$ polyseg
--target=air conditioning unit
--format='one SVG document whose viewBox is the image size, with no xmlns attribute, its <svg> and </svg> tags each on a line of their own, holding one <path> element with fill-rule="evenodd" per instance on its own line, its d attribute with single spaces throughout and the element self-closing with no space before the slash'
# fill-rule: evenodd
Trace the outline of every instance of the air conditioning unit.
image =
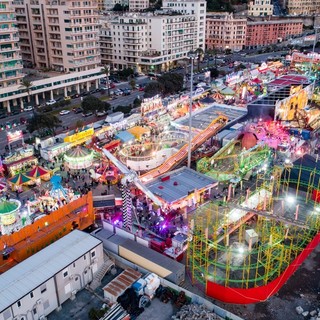
<svg viewBox="0 0 320 320">
<path fill-rule="evenodd" d="M 39 318 L 39 320 L 46 320 L 46 316 L 45 315 L 41 315 Z"/>
<path fill-rule="evenodd" d="M 77 291 L 78 290 L 73 290 L 71 294 L 74 296 L 76 295 Z"/>
<path fill-rule="evenodd" d="M 91 261 L 94 263 L 97 263 L 97 258 L 95 258 Z"/>
<path fill-rule="evenodd" d="M 73 280 L 74 279 L 74 275 L 70 275 L 69 278 L 69 280 Z"/>
<path fill-rule="evenodd" d="M 40 299 L 39 299 L 35 302 L 39 305 L 41 305 L 42 304 L 42 300 Z"/>
</svg>

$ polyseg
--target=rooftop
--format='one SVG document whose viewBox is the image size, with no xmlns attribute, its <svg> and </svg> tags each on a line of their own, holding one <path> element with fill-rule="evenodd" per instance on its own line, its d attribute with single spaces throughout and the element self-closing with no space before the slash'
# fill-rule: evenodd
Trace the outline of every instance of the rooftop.
<svg viewBox="0 0 320 320">
<path fill-rule="evenodd" d="M 74 231 L 18 264 L 4 273 L 0 275 L 0 312 L 6 309 L 22 297 L 41 285 L 60 271 L 83 255 L 91 250 L 101 243 L 101 241 L 84 232 L 75 229 Z"/>
<path fill-rule="evenodd" d="M 228 117 L 229 123 L 241 118 L 247 114 L 247 110 L 243 108 L 220 104 L 215 104 L 198 110 L 192 113 L 192 127 L 199 130 L 203 130 L 208 127 L 213 120 L 218 117 L 221 113 Z M 189 126 L 189 115 L 184 117 L 177 120 L 173 122 L 173 126 L 177 125 L 178 126 Z"/>
<path fill-rule="evenodd" d="M 217 184 L 217 181 L 205 175 L 195 171 L 186 167 L 183 167 L 160 176 L 152 181 L 145 184 L 145 185 L 152 193 L 166 201 L 168 203 L 173 203 L 187 197 L 190 192 L 196 189 L 198 190 Z"/>
</svg>

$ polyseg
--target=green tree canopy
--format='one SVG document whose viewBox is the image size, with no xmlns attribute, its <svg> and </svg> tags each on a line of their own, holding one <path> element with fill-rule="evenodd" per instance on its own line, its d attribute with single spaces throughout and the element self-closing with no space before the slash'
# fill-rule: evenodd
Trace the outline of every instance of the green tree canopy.
<svg viewBox="0 0 320 320">
<path fill-rule="evenodd" d="M 35 113 L 29 120 L 26 129 L 31 133 L 35 131 L 36 131 L 40 134 L 48 130 L 50 131 L 53 136 L 55 133 L 56 128 L 61 126 L 61 122 L 62 122 L 56 115 L 43 113 Z"/>
<path fill-rule="evenodd" d="M 210 74 L 211 78 L 217 78 L 219 76 L 219 72 L 217 68 L 211 68 L 210 70 Z"/>
<path fill-rule="evenodd" d="M 178 92 L 182 90 L 184 81 L 183 76 L 182 74 L 176 73 L 167 73 L 158 78 L 158 82 L 162 84 L 164 88 L 163 94 L 164 93 L 165 95 L 169 94 L 173 94 Z"/>
<path fill-rule="evenodd" d="M 157 81 L 153 81 L 149 83 L 148 83 L 145 88 L 144 93 L 144 97 L 146 98 L 150 98 L 158 94 L 163 94 L 164 92 L 164 85 L 161 83 Z"/>
<path fill-rule="evenodd" d="M 117 73 L 120 79 L 127 80 L 128 78 L 129 77 L 134 75 L 134 70 L 130 68 L 126 68 L 122 70 L 117 71 L 119 72 Z"/>
<path fill-rule="evenodd" d="M 102 101 L 98 98 L 94 96 L 90 95 L 84 98 L 81 104 L 81 106 L 84 111 L 84 113 L 91 112 L 101 111 L 106 109 L 106 103 Z"/>
</svg>

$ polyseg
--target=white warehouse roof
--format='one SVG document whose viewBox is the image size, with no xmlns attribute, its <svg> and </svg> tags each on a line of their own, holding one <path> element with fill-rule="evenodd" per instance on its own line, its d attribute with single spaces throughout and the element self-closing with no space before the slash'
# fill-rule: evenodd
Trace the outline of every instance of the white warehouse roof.
<svg viewBox="0 0 320 320">
<path fill-rule="evenodd" d="M 52 277 L 57 273 L 72 263 L 80 257 L 94 248 L 102 242 L 94 237 L 77 229 L 67 235 L 23 261 L 6 272 L 0 275 L 0 312 L 2 312 L 14 303 Z"/>
</svg>

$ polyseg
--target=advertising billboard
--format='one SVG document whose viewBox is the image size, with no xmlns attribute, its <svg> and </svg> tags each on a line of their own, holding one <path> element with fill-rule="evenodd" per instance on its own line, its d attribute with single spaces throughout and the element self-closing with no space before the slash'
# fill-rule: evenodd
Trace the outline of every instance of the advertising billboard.
<svg viewBox="0 0 320 320">
<path fill-rule="evenodd" d="M 24 139 L 23 138 L 23 134 L 22 130 L 17 130 L 15 131 L 7 132 L 7 140 L 9 144 L 16 141 Z"/>
<path fill-rule="evenodd" d="M 307 105 L 308 99 L 308 93 L 305 89 L 301 89 L 301 90 L 297 92 L 285 99 L 277 101 L 277 102 L 275 106 L 275 120 L 282 121 L 292 121 L 296 119 L 297 119 L 297 114 L 300 110 L 304 109 Z"/>
</svg>

